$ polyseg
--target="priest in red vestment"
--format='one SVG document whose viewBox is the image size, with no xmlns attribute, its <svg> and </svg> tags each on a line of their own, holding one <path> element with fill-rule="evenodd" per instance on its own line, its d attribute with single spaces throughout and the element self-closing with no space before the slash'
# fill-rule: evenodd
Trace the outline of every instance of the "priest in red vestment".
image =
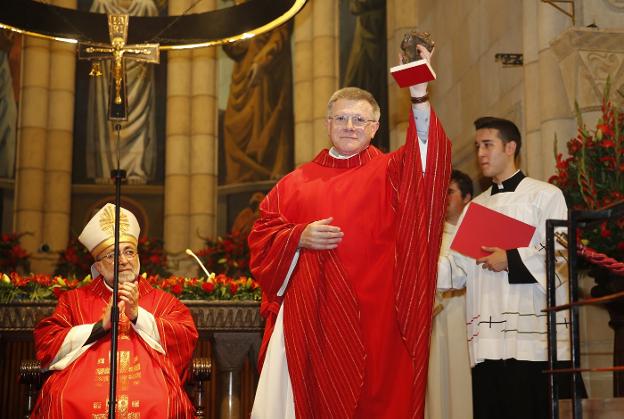
<svg viewBox="0 0 624 419">
<path fill-rule="evenodd" d="M 450 172 L 450 142 L 428 102 L 427 83 L 409 87 L 413 102 L 405 144 L 393 153 L 384 154 L 369 143 L 379 127 L 380 108 L 370 93 L 357 88 L 345 88 L 335 92 L 328 104 L 327 128 L 333 147 L 284 177 L 270 192 L 260 206 L 261 214 L 249 237 L 252 271 L 263 287 L 262 313 L 266 318 L 266 329 L 259 362 L 261 373 L 251 418 L 333 418 L 423 418 L 429 341 L 439 251 Z M 430 60 L 429 52 L 419 47 L 422 57 Z"/>
<path fill-rule="evenodd" d="M 193 418 L 194 409 L 182 386 L 185 381 L 198 334 L 188 308 L 171 295 L 152 287 L 139 273 L 140 266 L 137 251 L 137 241 L 140 230 L 136 217 L 124 208 L 120 208 L 119 277 L 119 299 L 120 317 L 117 360 L 116 418 L 151 418 Z M 34 331 L 36 355 L 43 368 L 53 372 L 44 384 L 32 414 L 31 418 L 108 418 L 108 408 L 111 335 L 111 323 L 110 318 L 113 274 L 115 205 L 106 204 L 89 222 L 79 237 L 80 242 L 86 246 L 96 260 L 92 267 L 94 280 L 91 284 L 62 294 L 53 314 L 39 323 Z"/>
</svg>

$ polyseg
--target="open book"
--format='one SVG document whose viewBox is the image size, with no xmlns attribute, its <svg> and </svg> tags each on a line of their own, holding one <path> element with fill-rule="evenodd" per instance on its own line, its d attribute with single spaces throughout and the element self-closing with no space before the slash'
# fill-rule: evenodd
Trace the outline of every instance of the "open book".
<svg viewBox="0 0 624 419">
<path fill-rule="evenodd" d="M 407 87 L 436 79 L 436 75 L 429 63 L 426 60 L 423 59 L 392 67 L 390 70 L 391 75 L 393 76 L 397 83 L 402 88 Z"/>
</svg>

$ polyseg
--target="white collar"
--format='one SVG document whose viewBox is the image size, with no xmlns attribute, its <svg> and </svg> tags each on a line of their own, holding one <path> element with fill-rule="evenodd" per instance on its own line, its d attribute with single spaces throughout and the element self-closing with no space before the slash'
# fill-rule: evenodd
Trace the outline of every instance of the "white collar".
<svg viewBox="0 0 624 419">
<path fill-rule="evenodd" d="M 330 156 L 337 159 L 348 159 L 360 153 L 355 153 L 351 155 L 347 156 L 341 155 L 332 145 L 332 147 L 329 151 Z"/>
</svg>

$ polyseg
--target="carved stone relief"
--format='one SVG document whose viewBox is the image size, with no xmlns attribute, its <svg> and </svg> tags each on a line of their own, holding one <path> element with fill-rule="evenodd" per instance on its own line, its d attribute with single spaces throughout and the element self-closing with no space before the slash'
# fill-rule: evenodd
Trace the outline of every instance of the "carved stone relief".
<svg viewBox="0 0 624 419">
<path fill-rule="evenodd" d="M 620 104 L 624 103 L 624 30 L 608 30 L 584 28 L 570 28 L 561 34 L 552 44 L 553 49 L 559 60 L 559 64 L 571 111 L 573 111 L 575 100 L 579 105 L 582 112 L 600 109 L 604 89 L 608 76 L 611 81 L 611 99 Z M 619 1 L 624 5 L 624 0 Z"/>
<path fill-rule="evenodd" d="M 604 0 L 607 4 L 617 9 L 622 9 L 624 12 L 624 0 Z"/>
</svg>

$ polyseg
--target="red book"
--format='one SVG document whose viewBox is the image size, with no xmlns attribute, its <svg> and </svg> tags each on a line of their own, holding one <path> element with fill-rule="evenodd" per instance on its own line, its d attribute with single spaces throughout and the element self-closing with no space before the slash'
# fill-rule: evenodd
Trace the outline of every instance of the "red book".
<svg viewBox="0 0 624 419">
<path fill-rule="evenodd" d="M 429 63 L 426 60 L 422 59 L 405 64 L 395 66 L 390 69 L 390 73 L 401 88 L 407 87 L 436 79 L 436 75 Z"/>
<path fill-rule="evenodd" d="M 489 255 L 490 253 L 482 250 L 480 246 L 498 247 L 506 250 L 528 246 L 535 231 L 535 227 L 508 216 L 475 203 L 470 203 L 462 222 L 451 244 L 450 248 L 462 254 L 475 259 Z"/>
</svg>

